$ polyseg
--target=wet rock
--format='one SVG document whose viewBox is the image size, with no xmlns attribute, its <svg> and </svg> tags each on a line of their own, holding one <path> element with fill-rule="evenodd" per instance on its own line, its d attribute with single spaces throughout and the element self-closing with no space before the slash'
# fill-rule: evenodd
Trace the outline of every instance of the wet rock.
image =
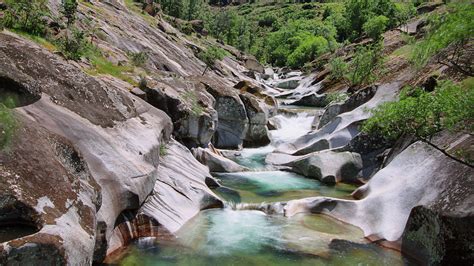
<svg viewBox="0 0 474 266">
<path fill-rule="evenodd" d="M 215 172 L 217 173 L 222 172 L 226 173 L 239 172 L 248 171 L 249 169 L 240 165 L 229 159 L 223 156 L 216 150 L 211 148 L 205 148 L 207 149 L 199 148 L 193 149 L 192 153 L 197 160 L 208 167 L 211 172 Z"/>
<path fill-rule="evenodd" d="M 299 86 L 301 78 L 299 77 L 294 77 L 278 82 L 275 87 L 288 90 L 292 90 L 297 88 Z"/>
<path fill-rule="evenodd" d="M 359 188 L 356 192 L 361 191 L 358 196 L 364 199 L 354 201 L 320 197 L 291 201 L 285 206 L 285 215 L 290 216 L 300 212 L 315 212 L 324 213 L 360 227 L 364 232 L 365 236 L 369 236 L 374 240 L 384 239 L 395 243 L 413 236 L 422 235 L 426 237 L 412 237 L 405 245 L 404 251 L 418 251 L 421 258 L 433 255 L 436 261 L 445 256 L 455 259 L 457 253 L 459 259 L 464 258 L 466 253 L 458 253 L 464 250 L 466 241 L 473 242 L 466 237 L 469 229 L 462 225 L 467 221 L 472 221 L 472 217 L 474 202 L 474 169 L 451 159 L 432 147 L 421 142 L 416 142 L 400 153 L 386 166 L 374 175 L 367 184 Z M 461 146 L 466 147 L 472 137 L 462 134 L 453 136 L 446 132 L 434 140 L 436 144 L 445 147 Z M 419 211 L 411 212 L 417 206 L 424 206 L 434 212 Z M 448 235 L 450 231 L 455 236 L 460 236 L 458 243 Z M 439 250 L 440 243 L 450 244 L 445 250 Z M 410 215 L 412 220 L 405 231 Z M 447 218 L 451 216 L 461 218 L 460 220 Z"/>
<path fill-rule="evenodd" d="M 321 128 L 328 123 L 338 115 L 342 113 L 348 112 L 353 110 L 363 104 L 369 101 L 375 94 L 379 86 L 370 86 L 360 90 L 350 96 L 348 99 L 341 103 L 336 103 L 332 104 L 326 108 L 324 113 L 322 116 L 318 125 L 318 128 Z"/>
<path fill-rule="evenodd" d="M 223 207 L 223 202 L 206 186 L 206 179 L 213 179 L 208 168 L 203 165 L 196 160 L 188 149 L 175 141 L 171 141 L 166 150 L 166 154 L 162 160 L 157 170 L 157 180 L 154 186 L 152 194 L 148 198 L 140 209 L 140 213 L 152 218 L 157 221 L 172 233 L 176 232 L 180 227 L 193 217 L 201 210 L 216 207 Z"/>
<path fill-rule="evenodd" d="M 324 183 L 330 184 L 334 184 L 338 182 L 357 182 L 357 178 L 362 167 L 362 160 L 360 155 L 356 153 L 346 152 L 323 151 L 310 154 L 304 156 L 274 155 L 271 157 L 267 157 L 267 162 L 271 162 L 286 166 L 291 167 L 291 171 L 295 172 L 304 176 L 317 179 Z"/>
<path fill-rule="evenodd" d="M 395 100 L 396 94 L 402 83 L 400 80 L 396 82 L 382 85 L 370 100 L 351 111 L 343 113 L 337 116 L 321 128 L 305 135 L 292 142 L 278 146 L 276 151 L 289 154 L 300 155 L 318 151 L 329 148 L 332 149 L 344 147 L 346 145 L 356 136 L 360 133 L 359 129 L 359 125 L 369 117 L 371 116 L 370 110 L 387 101 Z"/>
<path fill-rule="evenodd" d="M 289 103 L 291 105 L 303 106 L 314 107 L 325 107 L 327 104 L 327 95 L 325 94 L 320 95 L 320 94 L 315 93 L 311 93 L 301 97 L 300 99 L 293 102 Z"/>
</svg>

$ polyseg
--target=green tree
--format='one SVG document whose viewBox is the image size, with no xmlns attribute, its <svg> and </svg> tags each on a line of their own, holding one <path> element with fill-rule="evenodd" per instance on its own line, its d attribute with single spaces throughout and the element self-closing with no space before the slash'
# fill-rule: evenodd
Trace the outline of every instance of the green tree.
<svg viewBox="0 0 474 266">
<path fill-rule="evenodd" d="M 79 60 L 85 53 L 90 47 L 88 42 L 85 37 L 85 32 L 75 28 L 70 29 L 68 28 L 65 32 L 64 36 L 61 37 L 58 41 L 58 47 L 60 51 L 61 51 L 65 58 L 73 60 Z"/>
<path fill-rule="evenodd" d="M 202 75 L 204 75 L 208 69 L 208 68 L 212 68 L 215 64 L 217 60 L 222 60 L 226 55 L 227 54 L 225 50 L 215 47 L 212 46 L 207 49 L 202 51 L 198 54 L 198 58 L 206 64 L 206 67 L 203 72 Z"/>
<path fill-rule="evenodd" d="M 378 16 L 376 16 L 369 19 L 363 26 L 364 32 L 371 38 L 376 41 L 380 39 L 382 35 L 385 31 L 387 27 L 389 22 L 388 18 L 382 15 Z"/>
<path fill-rule="evenodd" d="M 430 17 L 429 30 L 426 38 L 416 44 L 410 60 L 418 68 L 425 66 L 429 60 L 434 57 L 441 63 L 455 68 L 466 75 L 474 76 L 474 71 L 471 60 L 469 56 L 463 56 L 464 52 L 469 50 L 469 43 L 472 42 L 472 37 L 474 33 L 474 8 L 469 4 L 457 3 L 448 7 L 450 12 L 440 15 L 434 15 Z M 451 46 L 454 49 L 446 49 Z M 442 52 L 448 50 L 446 54 Z"/>
<path fill-rule="evenodd" d="M 473 126 L 474 118 L 474 88 L 472 85 L 468 86 L 461 86 L 449 81 L 444 81 L 437 87 L 433 93 L 426 92 L 420 89 L 405 89 L 401 92 L 399 101 L 386 103 L 371 111 L 374 115 L 366 121 L 361 128 L 363 132 L 370 134 L 381 134 L 388 139 L 393 140 L 405 135 L 413 136 L 425 142 L 446 154 L 456 160 L 460 160 L 430 142 L 434 134 L 442 130 L 466 130 L 472 133 L 474 130 Z"/>
<path fill-rule="evenodd" d="M 43 17 L 48 15 L 47 0 L 4 0 L 8 8 L 5 10 L 3 23 L 5 27 L 26 32 L 35 35 L 44 35 L 46 32 L 46 23 Z"/>
<path fill-rule="evenodd" d="M 77 1 L 75 0 L 62 0 L 62 7 L 61 12 L 63 15 L 67 20 L 67 24 L 68 26 L 72 25 L 75 21 L 76 17 L 76 13 L 78 5 Z"/>
</svg>

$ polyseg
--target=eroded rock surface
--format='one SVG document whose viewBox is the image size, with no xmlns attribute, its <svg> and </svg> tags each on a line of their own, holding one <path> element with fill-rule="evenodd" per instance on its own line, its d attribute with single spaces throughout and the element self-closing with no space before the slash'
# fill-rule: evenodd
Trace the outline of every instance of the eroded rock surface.
<svg viewBox="0 0 474 266">
<path fill-rule="evenodd" d="M 474 169 L 449 158 L 439 151 L 422 142 L 416 142 L 399 154 L 384 168 L 377 172 L 367 184 L 359 188 L 356 192 L 361 200 L 343 200 L 321 197 L 290 201 L 285 208 L 286 215 L 290 216 L 300 212 L 308 212 L 325 213 L 360 227 L 372 240 L 385 239 L 389 241 L 397 241 L 401 239 L 413 208 L 417 206 L 424 206 L 435 212 L 443 215 L 459 217 L 473 217 L 472 208 L 474 201 Z M 431 254 L 429 249 L 440 243 L 451 240 L 445 232 L 452 231 L 437 228 L 443 219 L 436 214 L 429 217 L 426 221 L 426 226 L 431 228 L 425 238 L 427 242 L 422 244 L 420 239 L 413 242 L 410 249 L 421 249 Z M 466 135 L 458 136 L 446 143 L 445 134 L 438 143 L 440 145 L 469 143 Z M 413 217 L 414 222 L 407 230 L 406 235 L 415 232 L 422 224 Z M 442 235 L 440 240 L 428 239 L 437 232 L 441 230 Z M 444 254 L 453 254 L 448 248 Z M 457 227 L 458 223 L 452 223 L 453 228 Z M 407 248 L 410 246 L 410 242 L 406 242 Z"/>
</svg>

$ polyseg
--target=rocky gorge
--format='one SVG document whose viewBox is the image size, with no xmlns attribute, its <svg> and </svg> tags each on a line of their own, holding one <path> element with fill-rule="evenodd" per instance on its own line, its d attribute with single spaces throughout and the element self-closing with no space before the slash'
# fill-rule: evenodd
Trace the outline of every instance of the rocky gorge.
<svg viewBox="0 0 474 266">
<path fill-rule="evenodd" d="M 454 68 L 432 61 L 421 74 L 413 71 L 405 59 L 392 53 L 406 44 L 404 29 L 393 29 L 384 33 L 383 52 L 389 56 L 386 74 L 371 85 L 354 88 L 332 79 L 327 65 L 306 73 L 262 65 L 256 60 L 232 47 L 198 35 L 185 35 L 161 15 L 152 17 L 123 0 L 79 1 L 77 12 L 79 24 L 93 23 L 100 33 L 94 44 L 108 62 L 117 67 L 129 66 L 132 53 L 147 52 L 147 61 L 139 66 L 124 68 L 120 75 L 102 73 L 94 59 L 68 60 L 62 54 L 15 31 L 6 29 L 0 33 L 0 98 L 15 99 L 15 107 L 9 109 L 16 123 L 10 146 L 0 150 L 0 265 L 90 265 L 94 264 L 145 265 L 168 264 L 193 265 L 268 264 L 272 265 L 409 264 L 468 264 L 473 262 L 474 172 L 472 165 L 455 160 L 449 154 L 473 153 L 473 133 L 442 130 L 427 142 L 408 136 L 392 141 L 362 132 L 361 127 L 379 106 L 400 99 L 400 92 L 405 85 L 422 86 L 434 75 L 450 76 Z M 215 44 L 227 54 L 210 67 L 198 54 Z M 60 14 L 61 1 L 50 0 L 47 5 L 52 14 Z M 351 50 L 346 47 L 338 51 L 351 58 Z M 335 92 L 342 92 L 345 96 L 331 100 Z M 423 25 L 417 26 L 413 34 L 423 32 Z"/>
</svg>

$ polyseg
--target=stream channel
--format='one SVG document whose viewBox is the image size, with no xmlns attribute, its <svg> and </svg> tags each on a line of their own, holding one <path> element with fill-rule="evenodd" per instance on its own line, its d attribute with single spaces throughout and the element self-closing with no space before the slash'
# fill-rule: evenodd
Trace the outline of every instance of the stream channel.
<svg viewBox="0 0 474 266">
<path fill-rule="evenodd" d="M 290 172 L 276 170 L 265 164 L 265 158 L 278 144 L 289 142 L 310 131 L 314 115 L 310 110 L 296 108 L 291 110 L 293 115 L 286 111 L 276 117 L 281 125 L 281 129 L 270 131 L 272 144 L 262 148 L 243 149 L 233 160 L 253 171 L 213 175 L 226 188 L 213 191 L 226 201 L 226 207 L 222 209 L 213 209 L 202 211 L 179 230 L 176 239 L 168 241 L 149 239 L 140 239 L 129 247 L 118 263 L 122 265 L 270 265 L 402 265 L 412 264 L 399 253 L 368 242 L 360 229 L 327 216 L 315 214 L 299 214 L 290 218 L 284 217 L 280 214 L 272 215 L 256 210 L 249 210 L 248 204 L 278 202 L 307 197 L 322 196 L 350 199 L 350 194 L 357 186 L 342 183 L 332 186 L 327 186 L 316 180 L 306 178 Z"/>
</svg>

